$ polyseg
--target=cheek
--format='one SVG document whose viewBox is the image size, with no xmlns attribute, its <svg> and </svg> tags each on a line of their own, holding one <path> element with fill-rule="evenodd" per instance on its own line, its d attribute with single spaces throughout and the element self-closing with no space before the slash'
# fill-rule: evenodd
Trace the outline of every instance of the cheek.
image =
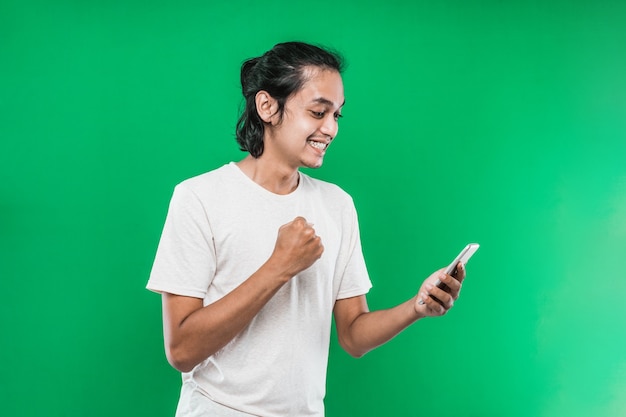
<svg viewBox="0 0 626 417">
<path fill-rule="evenodd" d="M 295 139 L 296 137 L 300 140 L 309 138 L 309 137 L 319 133 L 323 123 L 323 121 L 314 118 L 305 114 L 297 117 L 291 117 L 283 119 L 284 129 L 287 136 Z"/>
<path fill-rule="evenodd" d="M 299 136 L 303 136 L 307 138 L 315 133 L 319 129 L 318 125 L 315 121 L 303 120 L 299 120 L 298 123 L 293 125 L 294 130 L 293 133 L 297 133 Z"/>
<path fill-rule="evenodd" d="M 324 119 L 320 120 L 312 118 L 306 122 L 306 124 L 307 130 L 311 133 L 309 134 L 314 134 L 319 133 L 319 132 L 324 124 Z"/>
</svg>

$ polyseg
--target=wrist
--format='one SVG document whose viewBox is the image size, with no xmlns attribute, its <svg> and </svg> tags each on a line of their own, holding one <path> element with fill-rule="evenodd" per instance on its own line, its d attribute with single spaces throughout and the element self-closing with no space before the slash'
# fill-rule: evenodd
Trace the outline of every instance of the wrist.
<svg viewBox="0 0 626 417">
<path fill-rule="evenodd" d="M 288 282 L 293 276 L 286 269 L 281 267 L 279 263 L 272 258 L 270 258 L 260 269 L 262 273 L 273 281 L 277 282 L 281 286 Z"/>
</svg>

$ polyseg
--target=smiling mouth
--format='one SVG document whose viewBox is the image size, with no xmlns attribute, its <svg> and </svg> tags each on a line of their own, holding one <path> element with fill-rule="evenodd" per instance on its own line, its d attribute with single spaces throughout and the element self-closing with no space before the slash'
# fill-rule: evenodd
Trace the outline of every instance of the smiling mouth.
<svg viewBox="0 0 626 417">
<path fill-rule="evenodd" d="M 326 149 L 327 145 L 327 144 L 321 142 L 317 142 L 309 140 L 310 141 L 307 141 L 308 144 L 317 149 L 324 150 Z"/>
</svg>

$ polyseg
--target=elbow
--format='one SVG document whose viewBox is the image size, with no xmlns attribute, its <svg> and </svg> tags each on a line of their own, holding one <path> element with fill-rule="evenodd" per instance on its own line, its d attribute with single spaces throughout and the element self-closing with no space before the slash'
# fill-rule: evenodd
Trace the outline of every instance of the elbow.
<svg viewBox="0 0 626 417">
<path fill-rule="evenodd" d="M 188 354 L 179 346 L 166 345 L 165 350 L 166 356 L 168 361 L 171 366 L 180 372 L 184 373 L 192 371 L 195 367 L 198 364 L 190 358 Z"/>
<path fill-rule="evenodd" d="M 344 348 L 349 355 L 357 359 L 363 357 L 367 352 L 368 354 L 369 350 L 357 350 L 355 349 L 349 350 L 345 348 Z"/>
<path fill-rule="evenodd" d="M 356 345 L 356 344 L 345 339 L 340 338 L 339 341 L 340 346 L 351 356 L 358 359 L 362 357 L 369 352 L 369 349 L 365 349 Z"/>
<path fill-rule="evenodd" d="M 354 358 L 358 359 L 364 356 L 367 352 L 365 351 L 353 351 L 347 353 Z"/>
</svg>

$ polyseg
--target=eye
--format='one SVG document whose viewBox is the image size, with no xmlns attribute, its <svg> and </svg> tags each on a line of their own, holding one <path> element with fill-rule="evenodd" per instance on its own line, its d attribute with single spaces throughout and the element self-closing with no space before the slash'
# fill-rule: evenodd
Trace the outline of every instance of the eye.
<svg viewBox="0 0 626 417">
<path fill-rule="evenodd" d="M 313 116 L 314 117 L 318 119 L 322 119 L 324 117 L 325 113 L 325 112 L 310 111 Z"/>
<path fill-rule="evenodd" d="M 342 119 L 343 115 L 339 113 L 335 113 L 334 116 L 335 120 L 338 121 L 341 117 Z"/>
</svg>

